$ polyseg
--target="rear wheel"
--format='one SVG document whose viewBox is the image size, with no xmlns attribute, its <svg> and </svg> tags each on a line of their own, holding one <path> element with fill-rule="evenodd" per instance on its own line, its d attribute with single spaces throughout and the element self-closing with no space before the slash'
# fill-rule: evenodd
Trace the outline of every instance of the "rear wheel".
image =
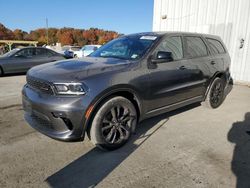
<svg viewBox="0 0 250 188">
<path fill-rule="evenodd" d="M 110 99 L 103 103 L 103 104 L 99 109 L 95 115 L 92 122 L 92 126 L 90 131 L 90 135 L 92 143 L 97 146 L 103 149 L 112 150 L 119 148 L 127 142 L 135 128 L 137 123 L 137 115 L 136 110 L 133 104 L 127 99 L 123 97 L 118 96 Z"/>
<path fill-rule="evenodd" d="M 2 68 L 0 66 L 0 77 L 3 76 L 4 73 L 3 72 Z"/>
<path fill-rule="evenodd" d="M 206 98 L 205 103 L 206 106 L 213 109 L 219 107 L 222 103 L 224 99 L 224 89 L 225 85 L 224 81 L 220 78 L 219 79 L 218 77 L 214 79 L 213 83 L 212 83 Z"/>
</svg>

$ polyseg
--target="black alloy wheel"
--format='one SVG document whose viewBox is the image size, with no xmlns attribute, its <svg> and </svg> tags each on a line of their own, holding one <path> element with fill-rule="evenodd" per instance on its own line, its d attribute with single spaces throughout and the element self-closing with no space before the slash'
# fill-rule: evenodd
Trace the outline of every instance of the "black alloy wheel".
<svg viewBox="0 0 250 188">
<path fill-rule="evenodd" d="M 131 123 L 135 118 L 135 116 L 133 116 L 128 108 L 124 106 L 116 105 L 118 106 L 114 106 L 110 111 L 109 110 L 103 119 L 102 124 L 102 134 L 105 139 L 107 143 L 114 144 L 118 144 L 125 140 L 127 140 L 130 135 L 130 131 Z"/>
<path fill-rule="evenodd" d="M 221 105 L 224 100 L 224 89 L 225 85 L 224 80 L 221 80 L 223 79 L 216 77 L 211 85 L 205 101 L 206 106 L 213 109 L 216 108 L 217 108 Z"/>
<path fill-rule="evenodd" d="M 103 149 L 111 150 L 116 149 L 120 147 L 128 141 L 130 137 L 132 132 L 134 132 L 137 122 L 137 113 L 135 108 L 132 102 L 127 99 L 123 97 L 118 96 L 110 99 L 103 103 L 99 109 L 96 113 L 93 119 L 90 134 L 91 139 L 92 143 L 99 147 Z"/>
</svg>

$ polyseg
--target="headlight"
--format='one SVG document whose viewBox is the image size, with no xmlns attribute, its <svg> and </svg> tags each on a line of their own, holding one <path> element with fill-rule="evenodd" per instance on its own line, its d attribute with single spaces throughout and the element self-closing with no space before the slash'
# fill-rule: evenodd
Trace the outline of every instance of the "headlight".
<svg viewBox="0 0 250 188">
<path fill-rule="evenodd" d="M 87 87 L 81 83 L 56 83 L 54 84 L 57 94 L 74 95 L 84 95 L 87 91 Z"/>
</svg>

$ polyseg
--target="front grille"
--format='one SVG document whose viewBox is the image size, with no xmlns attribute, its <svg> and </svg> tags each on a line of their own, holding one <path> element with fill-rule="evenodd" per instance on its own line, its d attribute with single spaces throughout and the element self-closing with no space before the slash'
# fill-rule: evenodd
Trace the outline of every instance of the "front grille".
<svg viewBox="0 0 250 188">
<path fill-rule="evenodd" d="M 32 88 L 40 91 L 44 93 L 51 94 L 52 96 L 53 92 L 52 88 L 50 84 L 44 81 L 39 80 L 33 77 L 27 76 L 26 79 L 27 81 L 27 85 Z"/>
</svg>

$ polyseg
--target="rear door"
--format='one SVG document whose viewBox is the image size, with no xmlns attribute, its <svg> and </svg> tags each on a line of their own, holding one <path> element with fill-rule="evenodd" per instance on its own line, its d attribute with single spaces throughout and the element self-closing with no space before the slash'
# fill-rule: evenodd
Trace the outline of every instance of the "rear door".
<svg viewBox="0 0 250 188">
<path fill-rule="evenodd" d="M 34 61 L 32 66 L 40 65 L 41 64 L 50 62 L 51 60 L 47 52 L 47 49 L 43 48 L 36 48 L 36 54 L 34 58 Z"/>
<path fill-rule="evenodd" d="M 202 36 L 198 35 L 184 35 L 183 38 L 184 39 L 185 57 L 188 60 L 185 62 L 183 62 L 183 67 L 185 68 L 184 73 L 185 71 L 186 78 L 188 81 L 186 86 L 189 94 L 189 97 L 194 97 L 203 96 L 206 91 L 207 86 L 211 73 L 211 63 L 213 63 L 213 60 Z"/>
<path fill-rule="evenodd" d="M 31 67 L 42 64 L 51 62 L 62 59 L 64 58 L 61 56 L 56 56 L 52 51 L 45 48 L 36 48 L 35 51 L 35 56 L 33 57 L 33 61 L 31 65 Z"/>
<path fill-rule="evenodd" d="M 211 67 L 210 69 L 213 76 L 217 71 L 223 71 L 228 70 L 229 73 L 230 59 L 231 58 L 227 55 L 226 54 L 226 50 L 223 45 L 220 41 L 214 38 L 210 38 L 208 37 L 207 36 L 206 41 L 210 49 L 212 56 Z"/>
</svg>

